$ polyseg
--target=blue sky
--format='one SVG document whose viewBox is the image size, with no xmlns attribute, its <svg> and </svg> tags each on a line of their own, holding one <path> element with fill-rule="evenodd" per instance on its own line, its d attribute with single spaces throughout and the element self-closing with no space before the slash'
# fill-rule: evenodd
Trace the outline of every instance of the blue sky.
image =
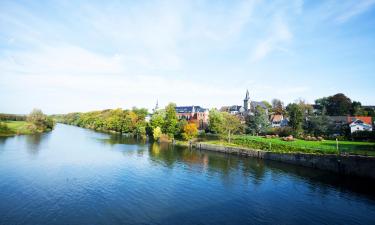
<svg viewBox="0 0 375 225">
<path fill-rule="evenodd" d="M 341 92 L 365 104 L 375 104 L 375 0 L 332 0 L 228 1 L 34 1 L 10 1 L 2 0 L 0 6 L 0 112 L 17 113 L 27 113 L 37 106 L 47 113 L 60 113 L 122 107 L 127 108 L 134 106 L 152 108 L 158 98 L 161 106 L 173 101 L 180 105 L 199 105 L 210 108 L 224 105 L 241 104 L 247 88 L 253 100 L 271 100 L 276 97 L 287 103 L 302 98 L 311 103 L 317 98 Z"/>
</svg>

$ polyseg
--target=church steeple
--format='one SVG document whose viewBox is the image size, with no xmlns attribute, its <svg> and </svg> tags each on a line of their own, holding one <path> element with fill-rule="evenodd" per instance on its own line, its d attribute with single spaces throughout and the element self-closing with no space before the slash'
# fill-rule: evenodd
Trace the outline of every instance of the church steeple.
<svg viewBox="0 0 375 225">
<path fill-rule="evenodd" d="M 249 92 L 247 88 L 245 99 L 243 99 L 248 101 L 249 99 L 250 101 Z"/>
<path fill-rule="evenodd" d="M 155 108 L 153 110 L 154 113 L 159 109 L 158 104 L 158 99 L 155 106 Z"/>
<path fill-rule="evenodd" d="M 245 111 L 251 110 L 250 109 L 250 99 L 249 92 L 247 89 L 244 101 L 244 107 Z"/>
</svg>

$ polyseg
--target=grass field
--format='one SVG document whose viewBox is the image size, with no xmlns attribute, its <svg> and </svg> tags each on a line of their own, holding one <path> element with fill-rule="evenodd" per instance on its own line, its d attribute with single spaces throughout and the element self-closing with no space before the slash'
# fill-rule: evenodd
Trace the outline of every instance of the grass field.
<svg viewBox="0 0 375 225">
<path fill-rule="evenodd" d="M 0 131 L 0 135 L 9 136 L 9 135 L 22 134 L 32 134 L 32 131 L 28 129 L 28 127 L 29 123 L 25 121 L 5 121 L 1 123 L 3 123 L 6 124 L 9 129 L 9 131 L 1 133 Z"/>
<path fill-rule="evenodd" d="M 330 154 L 336 154 L 340 153 L 363 155 L 368 155 L 375 156 L 375 143 L 371 142 L 364 142 L 342 141 L 338 142 L 339 151 L 337 151 L 336 141 L 329 140 L 319 141 L 314 141 L 296 140 L 291 142 L 287 142 L 280 139 L 279 138 L 267 139 L 263 137 L 255 136 L 242 135 L 240 136 L 235 136 L 230 144 L 226 142 L 220 141 L 208 141 L 207 143 L 226 145 L 233 146 L 237 146 L 246 147 L 254 149 L 258 149 L 275 152 L 296 152 L 307 153 Z"/>
</svg>

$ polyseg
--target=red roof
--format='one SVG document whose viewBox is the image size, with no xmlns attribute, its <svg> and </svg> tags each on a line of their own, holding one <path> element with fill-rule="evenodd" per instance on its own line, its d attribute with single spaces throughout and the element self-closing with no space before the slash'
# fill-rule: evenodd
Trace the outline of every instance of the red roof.
<svg viewBox="0 0 375 225">
<path fill-rule="evenodd" d="M 348 124 L 349 123 L 350 123 L 358 119 L 359 120 L 360 120 L 367 124 L 372 125 L 372 117 L 360 116 L 356 116 L 352 117 L 347 117 Z"/>
</svg>

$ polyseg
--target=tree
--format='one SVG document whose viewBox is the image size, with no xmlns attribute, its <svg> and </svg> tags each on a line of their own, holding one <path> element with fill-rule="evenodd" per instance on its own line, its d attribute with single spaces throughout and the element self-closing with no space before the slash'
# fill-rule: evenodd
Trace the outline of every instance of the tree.
<svg viewBox="0 0 375 225">
<path fill-rule="evenodd" d="M 353 101 L 351 107 L 351 115 L 358 116 L 364 115 L 364 110 L 363 110 L 361 102 L 355 101 Z"/>
<path fill-rule="evenodd" d="M 173 137 L 177 134 L 178 129 L 177 125 L 178 121 L 176 112 L 175 107 L 177 106 L 173 103 L 171 103 L 167 105 L 165 109 L 165 117 L 162 131 L 170 137 L 174 138 Z"/>
<path fill-rule="evenodd" d="M 223 117 L 223 121 L 221 131 L 222 129 L 223 134 L 225 134 L 229 143 L 231 142 L 231 138 L 233 134 L 237 133 L 243 130 L 242 128 L 243 128 L 239 118 L 226 112 L 224 112 L 222 113 Z"/>
<path fill-rule="evenodd" d="M 183 134 L 182 134 L 184 139 L 186 140 L 190 140 L 194 138 L 198 135 L 198 129 L 195 123 L 189 123 L 185 125 L 183 130 L 184 130 Z"/>
<path fill-rule="evenodd" d="M 222 133 L 222 126 L 224 118 L 222 113 L 215 109 L 211 109 L 209 113 L 209 121 L 208 125 L 209 131 L 213 133 L 218 134 Z"/>
<path fill-rule="evenodd" d="M 304 131 L 308 133 L 316 136 L 328 134 L 329 130 L 331 126 L 332 122 L 327 116 L 323 114 L 324 115 L 315 115 L 310 117 L 305 121 L 304 126 Z"/>
<path fill-rule="evenodd" d="M 268 101 L 264 100 L 262 102 L 266 107 L 268 111 L 268 112 L 272 112 L 272 106 Z"/>
<path fill-rule="evenodd" d="M 157 127 L 163 127 L 163 126 L 165 122 L 164 117 L 165 119 L 165 111 L 163 110 L 159 110 L 155 112 L 152 116 L 150 120 L 150 124 L 153 129 Z"/>
<path fill-rule="evenodd" d="M 253 115 L 249 115 L 246 119 L 247 131 L 252 134 L 257 134 L 266 132 L 266 131 L 269 127 L 270 124 L 269 123 L 268 117 L 265 111 L 262 107 L 258 106 L 255 109 L 254 113 Z"/>
<path fill-rule="evenodd" d="M 336 94 L 336 95 L 328 97 L 327 114 L 331 116 L 344 116 L 349 115 L 352 107 L 352 103 L 350 99 L 343 94 L 341 93 Z"/>
<path fill-rule="evenodd" d="M 284 104 L 281 100 L 277 99 L 273 99 L 272 102 L 272 112 L 276 113 L 274 114 L 278 114 L 280 115 L 284 114 Z"/>
<path fill-rule="evenodd" d="M 312 105 L 307 103 L 305 100 L 300 98 L 296 102 L 301 110 L 303 114 L 304 118 L 313 114 L 313 109 Z"/>
<path fill-rule="evenodd" d="M 140 124 L 137 124 L 135 130 L 135 134 L 137 137 L 144 138 L 146 137 L 146 127 L 142 124 L 138 123 Z"/>
<path fill-rule="evenodd" d="M 289 104 L 286 109 L 289 117 L 289 125 L 293 130 L 296 134 L 297 134 L 301 133 L 302 129 L 303 119 L 303 114 L 302 110 L 298 104 L 294 103 L 290 104 Z"/>
<path fill-rule="evenodd" d="M 322 97 L 324 98 L 320 98 L 315 100 L 315 104 L 319 106 L 318 114 L 323 114 L 323 112 L 325 113 L 327 112 L 328 104 L 329 106 L 329 101 L 328 97 Z"/>
<path fill-rule="evenodd" d="M 161 128 L 159 127 L 157 127 L 153 129 L 153 136 L 154 140 L 158 141 L 160 138 L 162 134 Z"/>
<path fill-rule="evenodd" d="M 138 121 L 144 121 L 145 119 L 148 114 L 148 110 L 145 108 L 139 108 L 133 107 L 132 110 L 137 116 L 138 117 Z"/>
<path fill-rule="evenodd" d="M 55 123 L 52 118 L 44 114 L 43 113 L 40 109 L 35 109 L 28 115 L 27 120 L 27 121 L 31 123 L 36 127 L 34 128 L 38 131 L 52 130 L 55 124 Z"/>
<path fill-rule="evenodd" d="M 180 119 L 182 120 L 178 121 L 177 126 L 178 127 L 178 131 L 176 135 L 180 137 L 183 137 L 184 129 L 185 127 L 188 123 L 186 119 Z"/>
</svg>

